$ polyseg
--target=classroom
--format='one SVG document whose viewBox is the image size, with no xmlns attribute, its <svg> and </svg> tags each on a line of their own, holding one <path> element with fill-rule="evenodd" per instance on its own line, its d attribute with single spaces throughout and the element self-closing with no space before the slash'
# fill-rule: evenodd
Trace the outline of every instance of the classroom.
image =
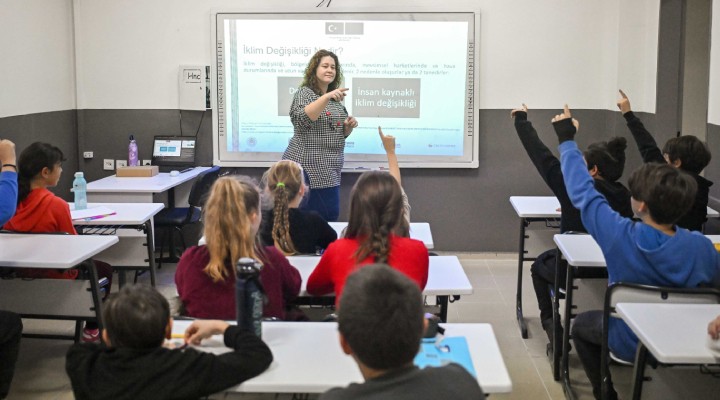
<svg viewBox="0 0 720 400">
<path fill-rule="evenodd" d="M 472 293 L 446 305 L 448 323 L 491 323 L 513 390 L 491 393 L 492 399 L 567 398 L 562 380 L 554 380 L 552 358 L 546 355 L 547 340 L 538 316 L 528 259 L 518 286 L 518 225 L 525 222 L 509 199 L 514 196 L 553 196 L 519 141 L 510 113 L 524 104 L 541 140 L 558 156 L 557 140 L 551 120 L 567 103 L 581 125 L 576 139 L 580 148 L 618 136 L 628 138 L 626 169 L 620 181 L 627 186 L 629 173 L 644 164 L 617 104 L 621 88 L 631 99 L 633 109 L 660 145 L 679 134 L 697 136 L 715 156 L 701 175 L 716 184 L 710 187 L 708 207 L 720 210 L 720 69 L 720 8 L 713 8 L 713 0 L 647 0 L 619 1 L 519 0 L 511 2 L 484 0 L 448 0 L 441 6 L 479 13 L 477 53 L 474 133 L 477 139 L 477 168 L 402 168 L 402 185 L 412 207 L 412 221 L 430 224 L 434 254 L 457 257 L 472 287 Z M 271 13 L 438 12 L 438 2 L 423 0 L 380 1 L 316 0 L 241 2 L 226 0 L 14 0 L 5 2 L 0 17 L 2 95 L 0 99 L 0 138 L 15 142 L 17 155 L 34 141 L 49 142 L 64 151 L 63 173 L 53 193 L 71 203 L 73 174 L 81 170 L 89 183 L 114 175 L 115 169 L 104 169 L 104 160 L 127 160 L 128 135 L 134 135 L 142 161 L 151 158 L 153 138 L 160 135 L 196 136 L 195 166 L 214 166 L 213 138 L 216 110 L 180 110 L 177 69 L 184 65 L 212 65 L 211 14 L 219 10 Z M 74 397 L 63 364 L 69 341 L 24 339 L 9 399 L 50 399 Z M 569 363 L 574 399 L 594 398 L 581 363 L 573 351 Z M 173 262 L 163 264 L 153 277 L 161 293 L 170 299 L 176 298 Z M 663 393 L 673 398 L 687 398 L 685 389 L 671 389 L 683 380 L 668 372 L 664 386 L 645 385 L 645 398 Z M 348 221 L 351 191 L 360 173 L 342 174 L 339 221 Z M 633 369 L 612 369 L 621 398 L 629 397 Z M 69 323 L 30 321 L 24 325 L 40 331 L 73 330 Z M 521 293 L 529 337 L 523 339 L 515 313 L 517 293 Z M 222 170 L 259 180 L 267 167 L 229 167 Z M 225 393 L 212 398 L 298 398 L 286 393 L 281 395 Z M 203 231 L 199 224 L 183 229 L 183 238 L 189 247 L 196 244 Z M 720 236 L 720 218 L 708 218 L 703 234 Z M 172 197 L 181 205 L 186 205 L 190 181 Z M 400 87 L 395 101 L 410 101 L 415 92 Z M 367 97 L 388 90 L 371 86 L 360 88 Z M 359 134 L 372 134 L 358 116 Z M 167 194 L 159 194 L 149 202 L 168 203 Z M 558 227 L 551 224 L 550 246 Z M 273 90 L 252 96 L 277 96 Z M 150 284 L 149 273 L 138 279 Z"/>
</svg>

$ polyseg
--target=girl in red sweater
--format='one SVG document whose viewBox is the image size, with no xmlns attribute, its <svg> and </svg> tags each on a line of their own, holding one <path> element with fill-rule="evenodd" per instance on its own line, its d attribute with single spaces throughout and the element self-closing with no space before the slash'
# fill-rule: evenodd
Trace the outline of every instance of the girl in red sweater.
<svg viewBox="0 0 720 400">
<path fill-rule="evenodd" d="M 18 203 L 15 215 L 4 225 L 3 229 L 20 232 L 47 233 L 54 233 L 61 232 L 76 236 L 77 233 L 73 225 L 68 203 L 47 189 L 56 186 L 62 173 L 62 163 L 65 159 L 61 150 L 55 146 L 40 142 L 35 142 L 22 151 L 18 159 Z M 66 279 L 78 279 L 79 271 L 75 268 L 64 270 L 36 269 L 24 269 L 16 269 L 16 275 L 23 278 Z M 94 260 L 98 278 L 108 278 L 107 294 L 111 288 L 113 269 L 109 264 L 100 261 Z M 100 338 L 96 322 L 88 322 L 83 331 L 82 339 L 86 342 L 98 342 Z"/>
<path fill-rule="evenodd" d="M 429 256 L 425 245 L 420 241 L 409 238 L 409 225 L 403 214 L 403 202 L 401 189 L 395 178 L 384 172 L 373 171 L 362 174 L 351 191 L 350 217 L 344 238 L 336 241 L 329 245 L 317 266 L 308 279 L 307 290 L 309 294 L 319 296 L 334 292 L 339 300 L 347 276 L 362 265 L 374 263 L 385 263 L 402 272 L 418 284 L 421 290 L 425 287 L 428 278 Z"/>
<path fill-rule="evenodd" d="M 288 261 L 284 255 L 273 246 L 262 247 L 257 240 L 257 232 L 261 221 L 260 202 L 260 194 L 257 186 L 247 180 L 239 180 L 232 177 L 224 177 L 216 180 L 203 210 L 204 234 L 207 244 L 202 246 L 194 246 L 186 250 L 178 263 L 175 278 L 178 292 L 185 309 L 185 314 L 192 317 L 231 320 L 236 319 L 235 302 L 235 264 L 240 258 L 247 257 L 259 260 L 263 265 L 260 276 L 268 301 L 264 307 L 264 316 L 285 319 L 285 305 L 299 294 L 301 283 L 300 273 Z"/>
</svg>

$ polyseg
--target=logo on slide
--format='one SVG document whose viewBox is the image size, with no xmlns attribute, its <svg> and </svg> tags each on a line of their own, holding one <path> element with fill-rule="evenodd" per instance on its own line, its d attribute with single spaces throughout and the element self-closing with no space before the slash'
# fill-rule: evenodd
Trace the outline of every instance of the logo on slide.
<svg viewBox="0 0 720 400">
<path fill-rule="evenodd" d="M 255 146 L 257 143 L 257 141 L 255 137 L 249 137 L 246 142 L 248 147 L 255 147 Z"/>
<path fill-rule="evenodd" d="M 344 23 L 340 22 L 326 22 L 325 25 L 325 33 L 333 35 L 344 34 Z"/>
</svg>

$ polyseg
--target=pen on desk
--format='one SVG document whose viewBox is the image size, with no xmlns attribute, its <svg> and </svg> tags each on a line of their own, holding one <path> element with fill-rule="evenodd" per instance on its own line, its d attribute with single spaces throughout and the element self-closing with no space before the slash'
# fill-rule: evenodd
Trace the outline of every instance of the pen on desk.
<svg viewBox="0 0 720 400">
<path fill-rule="evenodd" d="M 355 170 L 369 170 L 369 168 L 365 167 L 356 167 Z"/>
<path fill-rule="evenodd" d="M 192 171 L 194 168 L 195 167 L 191 167 L 184 169 L 180 171 L 181 175 L 183 173 Z"/>
</svg>

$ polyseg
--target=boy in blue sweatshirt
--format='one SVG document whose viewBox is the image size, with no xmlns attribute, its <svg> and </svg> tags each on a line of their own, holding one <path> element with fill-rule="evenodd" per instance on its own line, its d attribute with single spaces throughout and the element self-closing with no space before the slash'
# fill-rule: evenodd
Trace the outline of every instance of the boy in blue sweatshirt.
<svg viewBox="0 0 720 400">
<path fill-rule="evenodd" d="M 573 139 L 579 125 L 566 105 L 563 113 L 556 116 L 552 121 L 560 143 L 561 166 L 568 194 L 574 206 L 580 210 L 582 221 L 588 232 L 597 242 L 606 260 L 609 283 L 628 282 L 658 286 L 681 287 L 694 287 L 712 284 L 720 268 L 720 258 L 712 243 L 699 232 L 692 232 L 674 225 L 676 221 L 689 210 L 694 201 L 697 185 L 689 175 L 667 164 L 646 163 L 632 173 L 629 182 L 633 211 L 643 222 L 635 222 L 628 218 L 624 218 L 611 209 L 604 197 L 598 193 L 588 172 L 582 154 Z M 602 311 L 591 311 L 578 315 L 572 329 L 573 342 L 592 386 L 595 399 L 601 399 L 601 365 Z M 622 320 L 613 318 L 609 323 L 609 349 L 622 360 L 633 361 L 638 339 Z M 614 399 L 618 396 L 609 380 L 608 398 Z"/>
</svg>

